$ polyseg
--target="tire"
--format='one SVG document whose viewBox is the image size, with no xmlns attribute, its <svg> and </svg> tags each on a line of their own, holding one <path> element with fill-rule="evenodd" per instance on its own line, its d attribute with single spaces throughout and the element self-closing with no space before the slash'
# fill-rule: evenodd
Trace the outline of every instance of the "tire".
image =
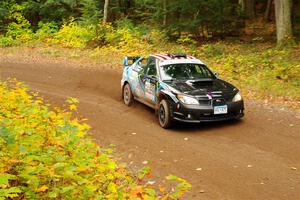
<svg viewBox="0 0 300 200">
<path fill-rule="evenodd" d="M 125 105 L 130 106 L 133 104 L 134 100 L 134 98 L 129 84 L 127 83 L 123 88 L 123 101 Z"/>
<path fill-rule="evenodd" d="M 170 108 L 168 102 L 166 100 L 162 100 L 159 105 L 158 111 L 158 115 L 159 123 L 162 128 L 166 129 L 171 127 L 172 123 L 170 112 Z"/>
</svg>

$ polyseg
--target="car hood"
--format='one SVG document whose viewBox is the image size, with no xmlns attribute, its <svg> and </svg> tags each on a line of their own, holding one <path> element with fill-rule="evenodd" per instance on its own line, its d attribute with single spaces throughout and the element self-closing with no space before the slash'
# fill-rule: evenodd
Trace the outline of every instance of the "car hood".
<svg viewBox="0 0 300 200">
<path fill-rule="evenodd" d="M 210 80 L 206 80 L 192 81 L 194 80 L 188 81 L 174 81 L 167 83 L 168 85 L 184 94 L 193 95 L 206 95 L 210 93 L 217 92 L 221 93 L 223 97 L 224 96 L 233 96 L 237 91 L 237 90 L 234 86 L 227 82 L 220 79 L 208 79 Z"/>
</svg>

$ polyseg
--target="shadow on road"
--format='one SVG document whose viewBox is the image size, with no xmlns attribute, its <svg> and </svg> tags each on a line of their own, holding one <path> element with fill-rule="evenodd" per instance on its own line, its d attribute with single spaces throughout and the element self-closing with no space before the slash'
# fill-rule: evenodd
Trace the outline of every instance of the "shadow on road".
<svg viewBox="0 0 300 200">
<path fill-rule="evenodd" d="M 231 120 L 215 122 L 209 122 L 195 123 L 191 123 L 175 122 L 172 128 L 172 130 L 181 132 L 192 131 L 206 131 L 216 129 L 221 129 L 227 127 L 238 126 L 243 124 L 244 122 L 245 124 L 245 120 L 241 119 L 242 120 Z"/>
<path fill-rule="evenodd" d="M 217 129 L 221 129 L 227 127 L 239 126 L 244 124 L 245 122 L 245 118 L 238 120 L 232 120 L 222 121 L 212 122 L 192 123 L 187 123 L 175 121 L 174 120 L 172 128 L 168 129 L 168 130 L 176 132 L 184 132 L 207 131 Z M 135 114 L 145 118 L 145 120 L 150 120 L 157 123 L 158 128 L 159 126 L 157 116 L 155 115 L 155 111 L 151 108 L 141 103 L 136 101 L 132 107 L 131 107 L 135 113 Z M 120 103 L 124 103 L 122 101 L 122 99 Z"/>
</svg>

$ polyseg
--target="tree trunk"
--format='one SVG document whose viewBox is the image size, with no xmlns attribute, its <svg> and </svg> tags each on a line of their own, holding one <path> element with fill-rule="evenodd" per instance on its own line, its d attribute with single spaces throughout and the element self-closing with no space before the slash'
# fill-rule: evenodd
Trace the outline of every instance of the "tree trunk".
<svg viewBox="0 0 300 200">
<path fill-rule="evenodd" d="M 167 7 L 166 9 L 167 5 L 167 0 L 163 0 L 163 26 L 166 26 L 167 22 Z"/>
<path fill-rule="evenodd" d="M 264 17 L 265 21 L 268 21 L 269 19 L 270 11 L 272 3 L 272 0 L 268 0 L 267 3 Z"/>
<path fill-rule="evenodd" d="M 277 44 L 281 46 L 285 46 L 293 42 L 292 26 L 291 21 L 291 1 L 289 0 L 275 0 L 275 6 L 276 24 L 277 40 Z"/>
<path fill-rule="evenodd" d="M 244 0 L 245 12 L 247 18 L 252 19 L 255 17 L 254 4 L 254 0 Z"/>
<path fill-rule="evenodd" d="M 238 3 L 240 7 L 242 13 L 245 13 L 246 17 L 250 19 L 253 19 L 255 15 L 254 6 L 254 1 L 256 0 L 239 0 Z"/>
<path fill-rule="evenodd" d="M 104 14 L 103 19 L 103 23 L 106 23 L 108 18 L 108 10 L 109 0 L 105 0 L 104 7 L 104 13 L 103 11 Z"/>
<path fill-rule="evenodd" d="M 242 12 L 245 12 L 245 0 L 239 0 L 238 2 Z"/>
</svg>

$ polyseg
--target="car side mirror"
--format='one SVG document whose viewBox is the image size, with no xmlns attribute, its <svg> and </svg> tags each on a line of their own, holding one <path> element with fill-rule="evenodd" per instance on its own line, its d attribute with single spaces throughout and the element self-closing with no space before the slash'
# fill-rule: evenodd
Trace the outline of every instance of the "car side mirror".
<svg viewBox="0 0 300 200">
<path fill-rule="evenodd" d="M 218 72 L 214 72 L 214 75 L 218 78 L 219 77 L 219 73 Z"/>
</svg>

